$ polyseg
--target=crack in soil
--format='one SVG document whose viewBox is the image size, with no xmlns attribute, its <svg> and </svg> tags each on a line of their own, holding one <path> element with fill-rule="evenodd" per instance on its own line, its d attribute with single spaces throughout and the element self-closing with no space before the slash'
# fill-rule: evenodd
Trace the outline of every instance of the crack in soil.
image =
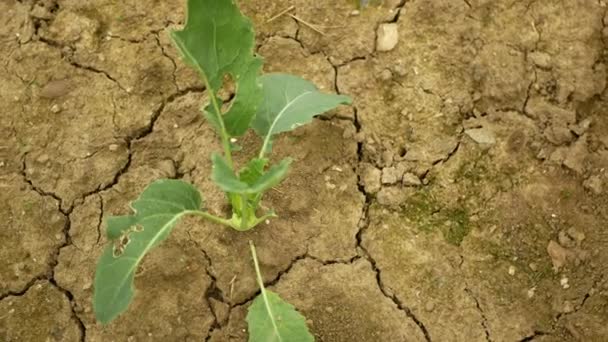
<svg viewBox="0 0 608 342">
<path fill-rule="evenodd" d="M 100 203 L 99 208 L 100 213 L 99 214 L 97 228 L 96 226 L 97 233 L 97 237 L 95 245 L 98 246 L 100 242 L 102 234 L 101 231 L 103 222 L 104 208 L 104 202 L 102 196 L 99 194 L 97 194 Z"/>
<path fill-rule="evenodd" d="M 172 78 L 174 86 L 175 86 L 177 90 L 180 90 L 180 88 L 177 81 L 177 75 L 176 77 L 177 69 L 177 64 L 175 60 L 168 54 L 163 46 L 160 41 L 160 31 L 158 32 L 153 33 L 153 35 L 157 44 L 157 45 L 161 51 L 162 55 L 168 59 L 169 59 L 173 66 Z"/>
<path fill-rule="evenodd" d="M 364 258 L 371 264 L 372 268 L 376 275 L 376 280 L 378 287 L 384 296 L 392 301 L 396 305 L 398 309 L 402 311 L 411 319 L 415 322 L 423 334 L 427 342 L 431 342 L 432 340 L 428 331 L 423 322 L 415 316 L 413 312 L 403 303 L 399 299 L 395 294 L 391 294 L 384 286 L 381 279 L 381 271 L 378 267 L 376 262 L 367 249 L 362 245 L 363 235 L 369 227 L 369 208 L 373 200 L 372 196 L 366 192 L 362 184 L 359 173 L 355 172 L 357 176 L 358 191 L 365 196 L 365 202 L 359 223 L 359 230 L 356 235 L 356 246 Z M 363 142 L 357 142 L 357 169 L 363 162 Z M 354 123 L 357 133 L 361 132 L 362 127 L 358 115 L 356 106 L 354 110 L 355 116 Z"/>
<path fill-rule="evenodd" d="M 49 279 L 49 283 L 55 287 L 66 296 L 70 303 L 72 315 L 72 319 L 74 320 L 78 327 L 80 332 L 80 342 L 84 342 L 86 339 L 86 327 L 83 322 L 76 312 L 76 303 L 74 295 L 68 290 L 60 286 L 55 280 L 53 274 L 53 277 Z"/>
<path fill-rule="evenodd" d="M 22 164 L 22 168 L 20 172 L 25 182 L 37 193 L 42 197 L 51 197 L 57 202 L 58 212 L 65 217 L 65 223 L 62 231 L 64 240 L 60 246 L 52 253 L 51 258 L 49 262 L 48 269 L 45 273 L 37 276 L 30 280 L 27 285 L 22 291 L 16 292 L 11 292 L 0 296 L 0 300 L 10 296 L 23 296 L 38 280 L 46 280 L 62 292 L 68 299 L 70 303 L 73 318 L 77 324 L 81 333 L 80 341 L 85 341 L 86 329 L 84 324 L 76 312 L 76 303 L 73 294 L 69 291 L 58 285 L 55 279 L 55 270 L 59 262 L 59 256 L 62 249 L 73 244 L 69 231 L 71 227 L 71 220 L 70 216 L 75 206 L 73 204 L 66 209 L 61 208 L 63 201 L 60 197 L 53 193 L 45 192 L 43 189 L 37 188 L 27 176 L 26 167 L 26 153 L 23 157 Z"/>
<path fill-rule="evenodd" d="M 376 280 L 378 287 L 384 296 L 392 301 L 396 305 L 399 310 L 404 312 L 410 319 L 412 319 L 419 328 L 428 342 L 432 341 L 430 335 L 423 322 L 415 316 L 415 314 L 393 293 L 391 294 L 384 286 L 381 279 L 381 271 L 377 265 L 376 261 L 362 244 L 362 238 L 365 231 L 369 226 L 368 217 L 369 206 L 372 200 L 370 196 L 364 192 L 360 185 L 360 191 L 366 195 L 366 203 L 361 220 L 360 229 L 356 236 L 358 249 L 361 251 L 362 257 L 366 259 L 371 265 L 373 270 L 376 275 Z"/>
<path fill-rule="evenodd" d="M 545 332 L 539 331 L 534 331 L 532 335 L 525 337 L 517 342 L 527 342 L 535 340 L 538 337 L 546 336 L 550 336 L 551 334 Z"/>
<path fill-rule="evenodd" d="M 212 260 L 207 253 L 192 236 L 190 229 L 187 232 L 190 241 L 194 243 L 203 256 L 207 263 L 205 267 L 205 271 L 207 275 L 211 280 L 211 281 L 205 292 L 204 297 L 208 307 L 213 317 L 213 321 L 207 333 L 205 341 L 209 341 L 212 335 L 213 331 L 221 328 L 222 324 L 212 304 L 211 299 L 214 299 L 230 306 L 230 303 L 226 302 L 225 296 L 222 291 L 217 285 L 217 277 L 212 270 L 213 267 Z"/>
<path fill-rule="evenodd" d="M 395 7 L 395 12 L 396 10 L 395 16 L 389 21 L 386 23 L 396 23 L 399 21 L 401 13 L 407 2 L 407 0 L 401 0 L 399 4 Z"/>
<path fill-rule="evenodd" d="M 480 304 L 478 300 L 471 290 L 469 289 L 467 284 L 464 290 L 469 296 L 469 297 L 475 301 L 476 307 L 480 314 L 482 318 L 481 325 L 483 328 L 485 333 L 486 339 L 486 341 L 491 342 L 492 342 L 488 326 L 488 322 L 484 312 L 482 309 Z M 464 259 L 461 255 L 463 262 L 460 264 L 464 263 Z"/>
<path fill-rule="evenodd" d="M 59 256 L 62 249 L 73 244 L 70 234 L 71 220 L 70 216 L 76 206 L 76 202 L 85 200 L 88 196 L 97 195 L 102 191 L 108 190 L 118 183 L 121 176 L 128 171 L 130 165 L 132 160 L 132 142 L 144 138 L 153 131 L 154 125 L 167 104 L 171 103 L 180 97 L 192 92 L 201 92 L 205 90 L 198 87 L 191 87 L 175 93 L 166 98 L 154 112 L 148 126 L 140 133 L 132 137 L 126 139 L 128 155 L 127 161 L 118 171 L 111 182 L 104 186 L 100 186 L 95 190 L 85 193 L 80 199 L 75 201 L 66 208 L 64 208 L 64 201 L 59 195 L 36 186 L 28 176 L 27 172 L 26 153 L 22 156 L 22 166 L 20 173 L 23 179 L 30 187 L 34 191 L 43 197 L 49 197 L 53 199 L 57 202 L 59 213 L 65 217 L 66 221 L 63 230 L 64 242 L 55 250 L 49 263 L 49 269 L 43 274 L 37 276 L 28 282 L 27 286 L 23 290 L 15 292 L 11 291 L 5 294 L 0 295 L 0 300 L 10 296 L 22 296 L 39 280 L 47 280 L 64 293 L 70 301 L 73 315 L 79 326 L 81 333 L 81 341 L 85 341 L 86 331 L 84 324 L 75 312 L 76 303 L 72 293 L 58 285 L 55 279 L 55 269 L 59 263 Z M 97 245 L 101 237 L 101 227 L 103 219 L 103 200 L 100 196 L 100 214 L 97 228 Z"/>
</svg>

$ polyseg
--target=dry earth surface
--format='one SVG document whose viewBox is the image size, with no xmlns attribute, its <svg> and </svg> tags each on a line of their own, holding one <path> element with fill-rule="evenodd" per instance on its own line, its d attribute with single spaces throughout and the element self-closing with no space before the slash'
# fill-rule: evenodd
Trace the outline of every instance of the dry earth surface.
<svg viewBox="0 0 608 342">
<path fill-rule="evenodd" d="M 265 70 L 301 74 L 326 91 L 352 95 L 354 103 L 280 138 L 276 145 L 277 158 L 288 155 L 296 159 L 290 178 L 267 196 L 265 204 L 278 210 L 281 217 L 246 234 L 193 219 L 180 223 L 170 238 L 147 257 L 136 278 L 137 295 L 130 309 L 107 327 L 95 322 L 91 307 L 94 266 L 106 242 L 103 222 L 108 216 L 129 213 L 128 205 L 154 178 L 184 178 L 201 189 L 212 212 L 226 211 L 223 195 L 209 180 L 210 153 L 219 149 L 216 136 L 198 112 L 206 94 L 195 73 L 182 63 L 168 37 L 169 30 L 183 24 L 183 1 L 45 0 L 0 1 L 0 244 L 0 341 L 246 341 L 246 309 L 257 293 L 247 240 L 256 242 L 266 284 L 301 310 L 318 341 L 608 341 L 608 105 L 607 78 L 608 8 L 603 0 L 392 0 L 357 11 L 350 1 L 254 0 L 239 2 L 256 24 L 258 51 L 266 60 Z M 321 26 L 324 36 L 286 15 L 268 23 L 268 19 L 293 4 L 297 17 Z M 244 136 L 239 161 L 245 160 L 260 143 L 254 136 Z"/>
</svg>

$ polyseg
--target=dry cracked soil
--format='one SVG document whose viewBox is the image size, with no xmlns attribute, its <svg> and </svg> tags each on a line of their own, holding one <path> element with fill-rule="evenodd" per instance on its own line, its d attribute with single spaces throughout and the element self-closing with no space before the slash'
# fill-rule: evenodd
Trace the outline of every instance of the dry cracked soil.
<svg viewBox="0 0 608 342">
<path fill-rule="evenodd" d="M 265 198 L 265 205 L 275 208 L 281 217 L 246 234 L 192 219 L 181 222 L 169 239 L 146 258 L 136 277 L 137 296 L 128 310 L 106 327 L 95 322 L 91 307 L 94 266 L 106 242 L 104 221 L 108 216 L 129 213 L 128 204 L 155 178 L 180 178 L 199 186 L 212 212 L 225 211 L 224 195 L 209 181 L 210 153 L 219 148 L 215 134 L 198 112 L 207 95 L 196 74 L 182 63 L 168 37 L 168 31 L 183 24 L 183 1 L 92 0 L 5 0 L 0 2 L 0 330 L 0 341 L 247 341 L 245 312 L 257 292 L 247 241 L 256 242 L 265 283 L 302 312 L 318 341 L 608 341 L 608 101 L 607 80 L 608 8 L 604 0 L 388 0 L 357 10 L 351 1 L 255 0 L 239 2 L 256 26 L 257 52 L 266 59 L 265 70 L 295 73 L 315 82 L 322 90 L 351 95 L 354 103 L 320 117 L 311 124 L 279 138 L 275 157 L 291 156 L 296 160 L 289 178 Z M 242 163 L 261 143 L 252 135 L 246 135 L 237 160 Z M 287 15 L 268 20 L 291 5 L 297 20 Z"/>
</svg>

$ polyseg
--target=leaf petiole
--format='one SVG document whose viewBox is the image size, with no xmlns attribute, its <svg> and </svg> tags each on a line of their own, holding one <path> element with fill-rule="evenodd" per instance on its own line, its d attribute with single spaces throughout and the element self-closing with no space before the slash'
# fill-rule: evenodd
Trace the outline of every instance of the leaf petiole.
<svg viewBox="0 0 608 342">
<path fill-rule="evenodd" d="M 269 303 L 270 303 L 264 285 L 261 273 L 254 243 L 250 240 L 249 242 L 252 256 L 254 263 L 255 270 L 258 284 L 260 288 L 264 303 L 270 320 L 276 335 L 275 336 L 281 341 L 282 341 L 280 332 L 271 307 Z"/>
<path fill-rule="evenodd" d="M 195 210 L 189 210 L 184 212 L 184 214 L 202 217 L 212 222 L 224 225 L 231 227 L 233 227 L 233 223 L 229 220 L 216 216 L 207 212 Z"/>
</svg>

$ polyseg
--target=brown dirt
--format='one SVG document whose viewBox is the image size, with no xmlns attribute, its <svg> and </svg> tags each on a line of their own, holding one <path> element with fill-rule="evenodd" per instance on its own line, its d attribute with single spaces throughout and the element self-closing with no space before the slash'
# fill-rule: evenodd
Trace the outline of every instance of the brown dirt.
<svg viewBox="0 0 608 342">
<path fill-rule="evenodd" d="M 318 341 L 608 341 L 608 233 L 608 102 L 606 62 L 608 12 L 605 1 L 418 0 L 385 2 L 354 14 L 353 2 L 242 1 L 243 10 L 255 20 L 259 53 L 266 58 L 266 71 L 292 72 L 314 81 L 323 89 L 351 95 L 355 102 L 278 139 L 275 157 L 292 156 L 296 160 L 289 179 L 266 197 L 264 204 L 277 210 L 281 217 L 246 234 L 191 219 L 180 224 L 169 239 L 146 258 L 136 278 L 137 295 L 129 310 L 107 327 L 96 323 L 91 310 L 92 282 L 96 261 L 105 243 L 103 219 L 128 212 L 128 205 L 151 180 L 165 177 L 186 179 L 200 188 L 212 212 L 225 211 L 224 195 L 211 183 L 209 153 L 220 149 L 213 132 L 198 112 L 206 94 L 195 73 L 181 62 L 167 35 L 183 18 L 182 2 L 22 0 L 0 2 L 0 109 L 0 181 L 3 227 L 0 231 L 0 341 L 246 341 L 244 315 L 257 292 L 247 241 L 255 241 L 266 283 L 302 311 Z M 400 40 L 391 51 L 376 51 L 377 28 L 385 23 L 396 23 Z M 298 17 L 323 26 L 323 36 L 286 16 L 267 24 L 269 17 L 294 4 Z M 242 163 L 260 144 L 252 134 L 240 139 L 245 148 L 236 159 Z"/>
</svg>

